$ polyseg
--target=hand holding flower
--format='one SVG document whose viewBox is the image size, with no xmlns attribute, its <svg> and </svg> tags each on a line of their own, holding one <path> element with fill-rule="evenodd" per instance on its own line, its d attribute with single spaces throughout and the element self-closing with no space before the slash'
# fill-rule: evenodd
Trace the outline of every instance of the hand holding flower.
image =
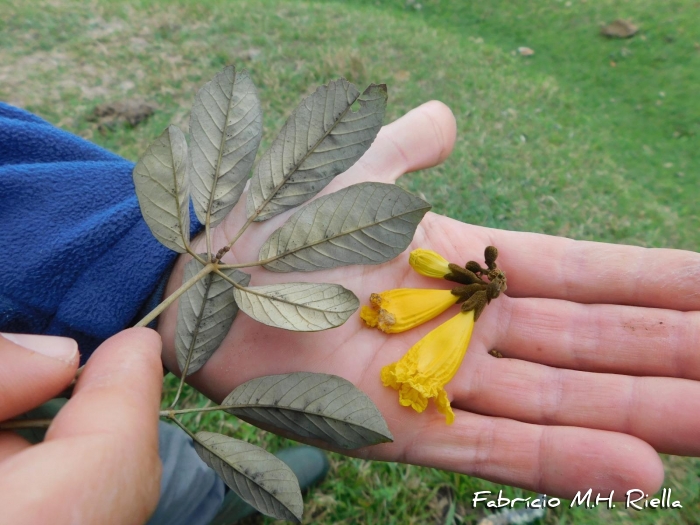
<svg viewBox="0 0 700 525">
<path fill-rule="evenodd" d="M 401 405 L 411 407 L 419 413 L 426 409 L 430 398 L 434 398 L 439 412 L 445 415 L 447 424 L 454 423 L 454 414 L 444 387 L 456 373 L 467 350 L 475 322 L 488 302 L 506 288 L 505 274 L 496 267 L 497 250 L 491 245 L 484 251 L 488 270 L 483 270 L 477 262 L 471 260 L 463 268 L 451 263 L 435 252 L 424 249 L 413 250 L 409 257 L 409 264 L 421 275 L 452 280 L 463 284 L 451 290 L 398 289 L 370 295 L 371 307 L 363 307 L 361 317 L 369 327 L 377 327 L 387 333 L 403 332 L 435 317 L 457 302 L 462 302 L 461 312 L 431 332 L 415 344 L 400 361 L 384 367 L 381 373 L 382 384 L 399 391 L 399 401 Z M 477 274 L 489 274 L 490 281 L 486 283 Z"/>
<path fill-rule="evenodd" d="M 663 481 L 663 466 L 656 451 L 700 456 L 700 417 L 700 359 L 700 255 L 689 252 L 608 245 L 526 233 L 503 231 L 465 224 L 430 212 L 419 226 L 411 249 L 429 248 L 451 261 L 480 258 L 486 245 L 500 247 L 499 266 L 508 274 L 508 291 L 486 308 L 475 325 L 464 361 L 444 388 L 455 422 L 446 427 L 445 416 L 429 406 L 421 415 L 398 404 L 396 391 L 381 385 L 381 369 L 399 361 L 418 340 L 456 316 L 467 325 L 468 316 L 445 311 L 409 331 L 388 335 L 379 330 L 369 330 L 357 315 L 335 330 L 301 335 L 262 326 L 240 314 L 218 352 L 190 381 L 218 402 L 237 385 L 255 377 L 304 370 L 337 374 L 347 378 L 373 398 L 382 411 L 396 442 L 356 451 L 360 456 L 447 469 L 560 496 L 572 496 L 584 486 L 607 495 L 612 488 L 619 494 L 632 487 L 653 493 Z M 392 182 L 405 173 L 438 164 L 450 154 L 456 131 L 454 117 L 444 105 L 432 101 L 382 129 L 372 147 L 356 165 L 328 185 L 323 194 L 362 181 Z M 408 251 L 389 263 L 374 267 L 349 267 L 308 274 L 308 280 L 340 283 L 364 299 L 380 290 L 439 288 L 433 276 L 425 277 L 408 268 Z M 248 231 L 224 260 L 233 263 L 254 259 L 263 241 L 286 219 L 283 215 Z M 166 365 L 176 370 L 173 343 L 176 311 L 173 307 L 160 318 L 159 328 L 164 340 Z M 244 214 L 233 214 L 214 231 L 218 246 L 246 221 Z M 416 315 L 410 294 L 381 296 L 380 309 L 393 303 L 410 316 Z M 186 257 L 176 264 L 169 286 L 171 291 L 180 285 Z M 279 283 L 288 277 L 261 271 L 254 276 L 259 283 Z M 506 359 L 494 359 L 487 351 L 499 350 Z"/>
</svg>

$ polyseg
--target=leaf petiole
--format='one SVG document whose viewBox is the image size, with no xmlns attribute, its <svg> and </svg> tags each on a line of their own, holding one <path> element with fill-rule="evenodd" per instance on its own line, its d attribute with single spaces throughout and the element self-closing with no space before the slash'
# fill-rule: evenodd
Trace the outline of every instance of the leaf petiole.
<svg viewBox="0 0 700 525">
<path fill-rule="evenodd" d="M 0 431 L 7 430 L 13 430 L 35 428 L 48 428 L 51 424 L 53 420 L 52 418 L 48 418 L 44 419 L 35 419 L 13 420 L 8 421 L 4 422 L 0 422 Z"/>
<path fill-rule="evenodd" d="M 198 254 L 188 245 L 187 248 L 187 253 L 190 255 L 199 262 L 204 265 L 208 264 L 209 261 L 208 261 L 204 259 Z"/>
<path fill-rule="evenodd" d="M 257 261 L 235 264 L 227 265 L 229 264 L 219 264 L 218 267 L 220 269 L 235 269 L 252 267 L 265 265 L 278 259 L 284 256 L 289 255 L 290 252 L 287 252 L 271 257 Z"/>
<path fill-rule="evenodd" d="M 246 222 L 239 230 L 234 237 L 226 246 L 225 251 L 228 251 L 254 221 L 258 214 L 256 213 L 250 217 Z M 216 259 L 217 263 L 220 259 Z"/>
<path fill-rule="evenodd" d="M 213 271 L 219 276 L 223 279 L 231 284 L 236 288 L 243 290 L 248 290 L 248 288 L 238 283 L 227 275 L 224 272 L 220 271 L 220 267 L 226 269 L 226 267 L 216 265 Z"/>
<path fill-rule="evenodd" d="M 172 409 L 164 410 L 159 413 L 160 417 L 166 417 L 172 419 L 174 415 L 184 414 L 206 412 L 211 412 L 213 411 L 240 408 L 244 407 L 245 405 L 236 404 L 238 405 L 220 405 L 204 407 L 193 408 L 183 409 Z"/>
<path fill-rule="evenodd" d="M 200 440 L 182 423 L 175 417 L 175 413 L 180 411 L 168 410 L 160 413 L 162 417 L 166 417 L 177 424 L 182 430 L 190 436 L 195 442 L 200 443 Z"/>
<path fill-rule="evenodd" d="M 203 277 L 216 270 L 216 265 L 213 263 L 207 263 L 201 271 L 196 274 L 175 291 L 135 325 L 137 327 L 142 327 L 146 326 L 157 317 L 186 291 L 197 283 Z"/>
</svg>

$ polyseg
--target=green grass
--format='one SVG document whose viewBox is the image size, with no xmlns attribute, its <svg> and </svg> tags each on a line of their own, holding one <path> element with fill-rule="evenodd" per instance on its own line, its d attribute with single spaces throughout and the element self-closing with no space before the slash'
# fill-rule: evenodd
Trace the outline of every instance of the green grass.
<svg viewBox="0 0 700 525">
<path fill-rule="evenodd" d="M 461 137 L 478 136 L 479 130 L 488 132 L 486 146 L 466 151 L 464 179 L 483 181 L 487 190 L 472 184 L 490 205 L 496 192 L 488 181 L 492 178 L 515 173 L 519 162 L 522 177 L 537 188 L 528 188 L 517 214 L 504 210 L 491 219 L 496 227 L 530 229 L 582 238 L 698 250 L 700 218 L 697 195 L 700 169 L 700 157 L 696 152 L 700 139 L 700 97 L 696 96 L 700 79 L 700 14 L 697 2 L 600 1 L 478 2 L 423 2 L 420 12 L 399 0 L 380 3 L 409 12 L 432 27 L 462 35 L 461 55 L 470 44 L 502 51 L 490 66 L 504 72 L 506 77 L 475 74 L 468 65 L 449 72 L 459 90 L 463 85 L 474 104 L 460 104 L 477 118 L 461 123 Z M 597 35 L 599 26 L 618 17 L 633 19 L 642 29 L 636 37 L 626 40 L 608 40 Z M 520 45 L 536 50 L 531 59 L 513 55 Z M 507 204 L 517 200 L 518 183 L 508 188 Z M 481 90 L 493 90 L 496 100 Z M 520 136 L 526 137 L 527 143 L 517 144 Z M 449 102 L 460 98 L 456 92 Z"/>
<path fill-rule="evenodd" d="M 133 160 L 171 122 L 185 129 L 195 90 L 229 62 L 246 66 L 259 89 L 265 117 L 265 146 L 302 96 L 331 79 L 342 75 L 360 84 L 381 80 L 389 85 L 389 121 L 428 99 L 441 99 L 453 109 L 458 121 L 458 141 L 452 158 L 439 168 L 405 177 L 404 185 L 427 196 L 438 211 L 465 221 L 497 227 L 648 246 L 699 249 L 700 237 L 698 205 L 700 126 L 700 8 L 696 0 L 663 2 L 563 1 L 512 2 L 422 1 L 421 6 L 404 0 L 304 2 L 273 0 L 170 2 L 163 0 L 123 2 L 58 0 L 23 3 L 0 0 L 0 98 L 22 107 Z M 332 457 L 332 475 L 306 497 L 306 523 L 443 523 L 454 501 L 455 523 L 476 523 L 485 513 L 468 505 L 475 490 L 498 490 L 499 486 L 468 477 L 425 468 Z M 548 513 L 545 523 L 700 523 L 700 461 L 668 456 L 666 484 L 684 504 L 683 511 L 570 510 L 564 507 Z M 96 104 L 134 97 L 143 98 L 159 108 L 149 121 L 133 129 L 122 126 L 102 133 L 87 119 Z M 227 432 L 275 450 L 288 442 L 217 414 L 205 414 L 197 422 L 208 429 Z M 618 17 L 629 18 L 641 26 L 640 34 L 629 40 L 606 40 L 598 35 L 599 24 Z M 515 53 L 518 46 L 532 47 L 536 55 L 525 58 Z M 203 404 L 206 400 L 188 391 L 188 403 Z M 528 494 L 521 490 L 505 488 L 510 496 Z M 260 51 L 251 61 L 249 49 Z"/>
</svg>

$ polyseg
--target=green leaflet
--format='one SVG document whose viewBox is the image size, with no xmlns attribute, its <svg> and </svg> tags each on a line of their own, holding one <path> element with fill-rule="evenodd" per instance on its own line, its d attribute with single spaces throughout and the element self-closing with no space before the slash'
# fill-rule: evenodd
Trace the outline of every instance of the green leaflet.
<svg viewBox="0 0 700 525">
<path fill-rule="evenodd" d="M 156 239 L 169 248 L 180 253 L 184 253 L 189 242 L 189 180 L 186 167 L 187 159 L 187 145 L 183 132 L 172 124 L 156 139 L 151 143 L 134 168 L 133 177 L 137 196 L 143 217 Z"/>
<path fill-rule="evenodd" d="M 269 426 L 287 431 L 302 437 L 318 439 L 340 448 L 353 449 L 394 440 L 381 414 L 369 397 L 348 381 L 338 376 L 316 373 L 300 372 L 280 375 L 267 376 L 251 380 L 239 386 L 225 398 L 222 405 L 242 405 L 241 408 L 228 409 L 227 411 L 253 424 Z"/>
<path fill-rule="evenodd" d="M 302 271 L 311 271 L 355 264 L 379 264 L 394 258 L 408 247 L 418 225 L 431 206 L 427 202 L 395 185 L 368 182 L 351 186 L 315 200 L 298 211 L 280 228 L 271 235 L 260 250 L 259 260 L 268 262 L 264 265 L 266 269 L 279 272 Z"/>
<path fill-rule="evenodd" d="M 189 353 L 192 348 L 192 355 L 187 371 L 187 375 L 194 373 L 202 367 L 215 351 L 227 334 L 238 312 L 238 308 L 231 290 L 233 285 L 212 271 L 184 293 L 179 300 L 175 345 L 179 369 L 184 371 Z M 195 259 L 193 259 L 185 265 L 183 282 L 189 281 L 205 266 Z M 245 287 L 250 281 L 250 275 L 234 269 L 225 269 L 221 272 Z"/>
<path fill-rule="evenodd" d="M 246 290 L 234 289 L 234 294 L 237 304 L 247 315 L 264 324 L 294 331 L 319 331 L 342 325 L 359 307 L 359 300 L 352 292 L 336 284 L 300 283 L 284 283 L 247 288 Z"/>
<path fill-rule="evenodd" d="M 299 523 L 303 512 L 303 500 L 296 476 L 284 462 L 266 451 L 254 445 L 219 434 L 207 432 L 198 432 L 194 443 L 195 449 L 204 462 L 217 472 L 231 490 L 235 491 L 242 499 L 266 515 Z"/>
<path fill-rule="evenodd" d="M 302 101 L 289 118 L 269 149 L 263 155 L 255 169 L 247 199 L 247 216 L 258 221 L 263 221 L 307 201 L 327 185 L 335 176 L 351 167 L 364 153 L 374 140 L 382 124 L 387 98 L 386 86 L 371 84 L 361 95 L 356 87 L 343 78 L 320 87 L 311 95 Z M 360 108 L 353 112 L 350 106 L 359 101 Z"/>
<path fill-rule="evenodd" d="M 190 124 L 191 145 L 189 169 L 193 185 L 192 194 L 195 212 L 201 222 L 205 223 L 209 212 L 212 227 L 219 224 L 240 198 L 258 149 L 262 134 L 262 113 L 255 86 L 245 71 L 237 72 L 234 66 L 228 66 L 198 91 L 191 111 Z"/>
</svg>

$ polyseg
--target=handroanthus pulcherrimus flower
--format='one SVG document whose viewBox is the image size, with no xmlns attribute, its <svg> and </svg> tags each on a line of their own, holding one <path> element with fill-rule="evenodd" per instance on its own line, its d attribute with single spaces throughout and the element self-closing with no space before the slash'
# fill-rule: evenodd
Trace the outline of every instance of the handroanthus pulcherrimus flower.
<svg viewBox="0 0 700 525">
<path fill-rule="evenodd" d="M 444 387 L 457 372 L 465 354 L 472 334 L 474 323 L 474 310 L 467 312 L 461 312 L 433 330 L 420 340 L 397 362 L 382 368 L 381 379 L 384 385 L 399 391 L 399 404 L 411 407 L 419 413 L 427 409 L 428 399 L 434 399 L 439 412 L 445 415 L 447 424 L 453 424 L 454 415 Z"/>
<path fill-rule="evenodd" d="M 371 327 L 376 327 L 386 333 L 399 333 L 419 325 L 437 316 L 456 303 L 459 298 L 448 290 L 418 289 L 409 289 L 405 288 L 386 291 L 378 294 L 373 292 L 370 297 L 370 306 L 363 306 L 360 315 L 367 325 Z"/>
<path fill-rule="evenodd" d="M 442 278 L 451 272 L 449 268 L 449 262 L 436 252 L 425 249 L 416 249 L 411 252 L 409 256 L 409 265 L 418 273 L 427 277 Z"/>
<path fill-rule="evenodd" d="M 361 317 L 368 326 L 378 328 L 386 333 L 399 333 L 429 321 L 457 303 L 462 303 L 461 311 L 456 315 L 430 332 L 410 348 L 400 360 L 382 368 L 381 379 L 383 384 L 398 391 L 400 405 L 411 407 L 418 412 L 423 412 L 427 407 L 429 399 L 433 399 L 439 412 L 445 415 L 447 424 L 452 424 L 455 417 L 444 387 L 456 374 L 466 353 L 475 322 L 487 304 L 506 289 L 505 273 L 496 266 L 497 249 L 489 245 L 485 251 L 486 269 L 474 261 L 469 261 L 464 267 L 451 263 L 433 250 L 416 249 L 409 255 L 409 264 L 420 275 L 456 282 L 460 285 L 450 290 L 418 289 L 397 289 L 371 294 L 370 305 L 362 308 Z"/>
</svg>

